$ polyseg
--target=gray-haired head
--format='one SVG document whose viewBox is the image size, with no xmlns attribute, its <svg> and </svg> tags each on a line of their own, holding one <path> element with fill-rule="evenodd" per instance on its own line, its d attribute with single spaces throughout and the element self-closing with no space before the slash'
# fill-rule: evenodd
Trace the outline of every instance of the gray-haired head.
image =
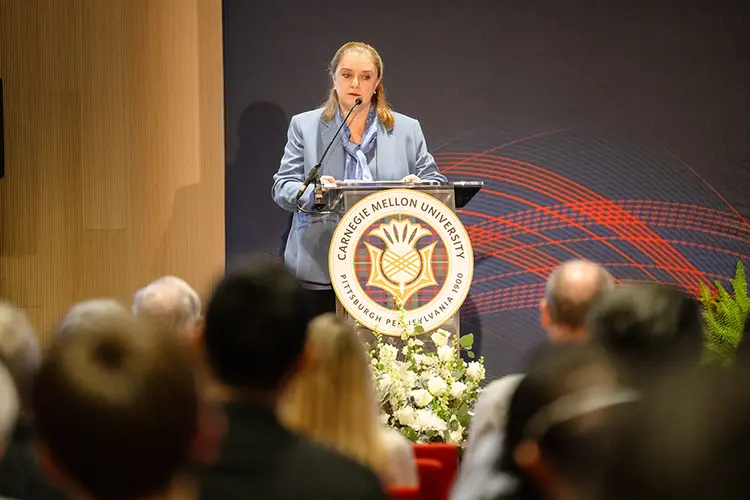
<svg viewBox="0 0 750 500">
<path fill-rule="evenodd" d="M 12 433 L 16 425 L 20 411 L 20 402 L 15 383 L 12 375 L 4 365 L 0 362 L 0 443 L 6 444 Z M 5 448 L 3 445 L 0 449 L 0 455 Z"/>
<path fill-rule="evenodd" d="M 600 265 L 584 260 L 572 260 L 563 263 L 550 274 L 546 284 L 544 301 L 542 305 L 543 324 L 552 338 L 557 341 L 556 336 L 551 330 L 574 332 L 579 333 L 585 329 L 588 314 L 593 304 L 597 302 L 603 295 L 615 288 L 615 282 L 612 276 Z"/>
<path fill-rule="evenodd" d="M 30 411 L 32 382 L 40 366 L 40 351 L 37 337 L 25 314 L 18 309 L 5 302 L 0 302 L 0 358 L 3 362 L 14 382 L 24 411 Z"/>
<path fill-rule="evenodd" d="M 86 332 L 106 330 L 114 322 L 128 322 L 134 320 L 133 315 L 119 302 L 113 299 L 94 299 L 75 304 L 68 312 L 62 321 L 58 331 L 58 335 L 65 335 Z"/>
<path fill-rule="evenodd" d="M 135 294 L 132 309 L 134 315 L 144 320 L 152 323 L 176 334 L 189 336 L 193 334 L 196 324 L 201 320 L 201 301 L 196 291 L 186 281 L 174 276 L 165 276 L 149 284 Z"/>
</svg>

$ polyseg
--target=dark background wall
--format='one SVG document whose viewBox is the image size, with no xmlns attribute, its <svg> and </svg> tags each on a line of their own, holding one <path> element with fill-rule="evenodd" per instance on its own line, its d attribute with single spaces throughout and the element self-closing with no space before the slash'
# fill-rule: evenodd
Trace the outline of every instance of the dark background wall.
<svg viewBox="0 0 750 500">
<path fill-rule="evenodd" d="M 363 40 L 377 47 L 385 62 L 384 83 L 394 109 L 420 119 L 430 148 L 449 179 L 484 179 L 487 188 L 461 214 L 471 234 L 477 262 L 474 286 L 463 312 L 463 330 L 477 333 L 490 378 L 514 370 L 528 348 L 543 339 L 536 309 L 547 273 L 562 260 L 582 257 L 605 263 L 619 281 L 665 281 L 695 292 L 700 281 L 728 278 L 738 260 L 750 255 L 750 205 L 745 194 L 750 183 L 750 2 L 744 1 L 589 1 L 358 2 L 261 1 L 224 0 L 224 49 L 227 159 L 226 224 L 228 262 L 246 252 L 278 253 L 290 216 L 272 202 L 269 189 L 283 150 L 289 117 L 319 105 L 328 88 L 327 64 L 336 49 L 348 40 Z"/>
</svg>

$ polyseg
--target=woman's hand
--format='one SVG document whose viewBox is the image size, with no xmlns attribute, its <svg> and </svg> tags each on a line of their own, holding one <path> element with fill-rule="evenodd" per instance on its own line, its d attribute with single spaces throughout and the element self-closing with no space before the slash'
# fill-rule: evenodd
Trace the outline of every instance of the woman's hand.
<svg viewBox="0 0 750 500">
<path fill-rule="evenodd" d="M 336 181 L 334 177 L 325 175 L 320 177 L 320 182 L 322 186 L 322 190 L 325 191 L 334 187 L 335 187 Z"/>
<path fill-rule="evenodd" d="M 401 181 L 405 183 L 413 183 L 420 182 L 421 179 L 416 175 L 412 174 L 405 176 Z"/>
</svg>

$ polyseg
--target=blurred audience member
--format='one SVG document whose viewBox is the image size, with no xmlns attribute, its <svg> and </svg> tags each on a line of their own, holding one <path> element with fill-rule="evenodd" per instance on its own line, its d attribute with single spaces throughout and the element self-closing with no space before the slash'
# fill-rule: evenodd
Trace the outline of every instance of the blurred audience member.
<svg viewBox="0 0 750 500">
<path fill-rule="evenodd" d="M 129 310 L 119 302 L 113 299 L 91 299 L 73 305 L 61 322 L 57 333 L 58 337 L 67 335 L 72 332 L 78 334 L 82 333 L 97 332 L 104 330 L 115 320 L 126 323 L 132 320 L 132 315 Z"/>
<path fill-rule="evenodd" d="M 536 353 L 529 366 L 526 375 L 514 394 L 510 405 L 503 449 L 498 464 L 501 475 L 495 478 L 496 498 L 563 500 L 585 498 L 594 491 L 608 457 L 615 430 L 638 396 L 634 391 L 622 386 L 616 364 L 606 356 L 602 350 L 590 345 L 559 344 L 544 347 Z"/>
<path fill-rule="evenodd" d="M 745 370 L 708 370 L 671 376 L 660 384 L 637 406 L 637 410 L 619 435 L 615 449 L 598 498 L 604 500 L 746 500 L 750 493 L 750 455 L 746 449 L 750 438 L 750 383 Z"/>
<path fill-rule="evenodd" d="M 32 384 L 38 370 L 40 361 L 40 350 L 36 334 L 25 316 L 21 311 L 7 303 L 0 302 L 0 356 L 14 382 L 20 403 L 20 414 L 11 436 L 6 439 L 4 446 L 4 457 L 0 464 L 0 496 L 8 498 L 49 500 L 64 498 L 61 492 L 51 486 L 38 469 L 32 450 L 33 434 L 31 408 L 31 398 Z"/>
<path fill-rule="evenodd" d="M 652 385 L 655 379 L 676 370 L 695 368 L 699 362 L 704 343 L 703 326 L 698 301 L 675 288 L 652 284 L 622 286 L 607 296 L 593 309 L 588 322 L 592 341 L 600 345 L 622 365 L 629 375 L 632 383 L 642 387 Z"/>
<path fill-rule="evenodd" d="M 330 313 L 318 317 L 310 323 L 305 351 L 305 365 L 289 385 L 282 400 L 281 411 L 282 421 L 291 428 L 356 460 L 374 470 L 388 487 L 418 487 L 418 478 L 415 455 L 410 442 L 399 431 L 384 426 L 380 419 L 380 409 L 369 359 L 353 325 Z"/>
<path fill-rule="evenodd" d="M 551 273 L 546 283 L 545 294 L 540 304 L 541 323 L 551 342 L 582 342 L 587 340 L 586 318 L 592 305 L 615 287 L 614 279 L 603 267 L 587 261 L 575 260 L 563 263 Z M 487 453 L 482 453 L 483 457 L 472 457 L 478 441 L 485 435 L 496 441 L 503 429 L 510 399 L 523 375 L 515 374 L 504 377 L 489 384 L 484 388 L 476 405 L 468 439 L 465 468 L 472 463 L 486 462 L 485 457 L 493 453 L 497 443 L 487 443 L 481 447 L 487 448 Z"/>
<path fill-rule="evenodd" d="M 3 364 L 0 364 L 0 458 L 4 454 L 10 441 L 20 413 L 20 403 L 15 384 L 11 375 Z"/>
<path fill-rule="evenodd" d="M 172 336 L 148 331 L 126 311 L 102 306 L 76 316 L 77 320 L 64 323 L 65 335 L 58 336 L 42 365 L 33 391 L 33 412 L 39 440 L 38 456 L 42 467 L 50 479 L 72 498 L 127 500 L 154 498 L 189 498 L 195 495 L 184 473 L 191 459 L 196 440 L 204 429 L 205 420 L 198 417 L 202 411 L 194 375 L 184 345 Z"/>
<path fill-rule="evenodd" d="M 230 428 L 219 460 L 203 477 L 203 497 L 216 500 L 235 499 L 305 499 L 344 498 L 353 500 L 386 498 L 381 485 L 374 472 L 352 460 L 289 431 L 278 421 L 277 410 L 280 399 L 291 379 L 303 368 L 307 326 L 306 314 L 302 305 L 306 296 L 296 279 L 280 264 L 250 262 L 228 273 L 216 287 L 206 309 L 204 340 L 206 352 L 217 377 L 227 388 L 230 400 L 226 407 Z"/>
<path fill-rule="evenodd" d="M 132 308 L 133 314 L 138 317 L 158 325 L 164 330 L 172 332 L 177 335 L 190 339 L 194 337 L 201 325 L 201 301 L 197 293 L 188 283 L 181 279 L 173 276 L 164 276 L 151 283 L 137 292 L 134 297 Z"/>
</svg>

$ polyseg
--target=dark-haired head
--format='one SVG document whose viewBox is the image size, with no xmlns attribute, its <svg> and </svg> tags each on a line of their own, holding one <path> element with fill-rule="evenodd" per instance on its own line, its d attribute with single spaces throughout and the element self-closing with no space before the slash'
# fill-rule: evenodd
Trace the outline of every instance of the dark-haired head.
<svg viewBox="0 0 750 500">
<path fill-rule="evenodd" d="M 605 473 L 602 490 L 596 497 L 609 500 L 714 500 L 746 500 L 750 491 L 750 456 L 747 452 L 747 444 L 750 440 L 750 379 L 730 369 L 719 369 L 677 374 L 663 378 L 651 392 L 639 403 L 616 441 L 610 465 Z"/>
<path fill-rule="evenodd" d="M 204 341 L 207 354 L 216 376 L 224 384 L 240 392 L 276 394 L 290 374 L 294 371 L 303 352 L 306 338 L 307 318 L 304 307 L 303 290 L 294 276 L 281 264 L 253 259 L 242 263 L 225 275 L 213 292 L 206 311 Z"/>
<path fill-rule="evenodd" d="M 652 284 L 622 286 L 602 299 L 593 310 L 589 318 L 589 330 L 592 341 L 600 345 L 622 364 L 634 378 L 649 381 L 655 376 L 666 373 L 670 370 L 697 366 L 704 343 L 703 326 L 698 303 L 694 298 L 675 288 Z"/>
<path fill-rule="evenodd" d="M 546 498 L 551 490 L 561 488 L 582 492 L 590 489 L 609 448 L 611 431 L 623 406 L 637 398 L 636 394 L 619 384 L 619 374 L 615 365 L 602 350 L 592 345 L 563 343 L 542 347 L 530 361 L 526 375 L 512 397 L 507 422 L 504 446 L 499 465 L 500 470 L 517 478 L 519 486 L 515 496 L 526 500 Z"/>
</svg>

